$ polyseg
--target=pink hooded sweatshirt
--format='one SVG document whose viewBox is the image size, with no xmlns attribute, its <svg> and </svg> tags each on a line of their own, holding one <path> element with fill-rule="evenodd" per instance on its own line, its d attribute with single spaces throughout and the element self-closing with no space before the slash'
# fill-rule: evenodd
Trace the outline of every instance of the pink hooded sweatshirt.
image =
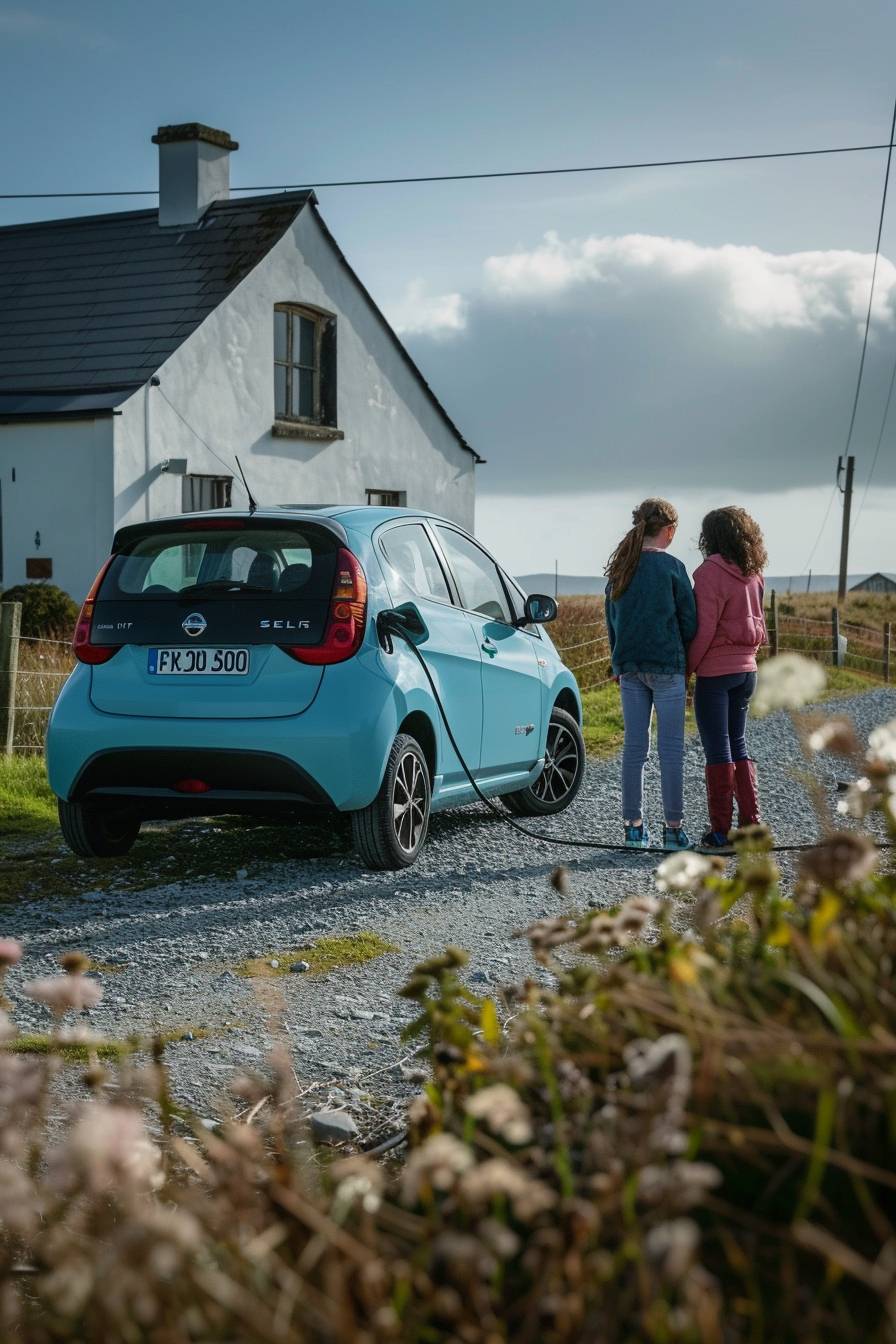
<svg viewBox="0 0 896 1344">
<path fill-rule="evenodd" d="M 688 673 L 709 677 L 757 670 L 756 650 L 768 640 L 763 611 L 764 582 L 760 575 L 745 576 L 740 567 L 716 553 L 708 557 L 694 573 L 694 587 L 698 618 L 697 634 L 688 649 Z"/>
</svg>

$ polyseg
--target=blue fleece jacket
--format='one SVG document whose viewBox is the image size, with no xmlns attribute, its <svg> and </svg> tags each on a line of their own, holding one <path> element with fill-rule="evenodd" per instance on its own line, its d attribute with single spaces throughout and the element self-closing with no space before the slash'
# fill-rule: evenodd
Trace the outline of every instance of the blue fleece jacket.
<svg viewBox="0 0 896 1344">
<path fill-rule="evenodd" d="M 665 674 L 686 673 L 686 648 L 696 634 L 697 620 L 694 594 L 685 566 L 666 551 L 642 551 L 635 574 L 629 586 L 617 601 L 607 589 L 605 604 L 613 672 L 617 676 L 627 672 L 648 672 Z"/>
</svg>

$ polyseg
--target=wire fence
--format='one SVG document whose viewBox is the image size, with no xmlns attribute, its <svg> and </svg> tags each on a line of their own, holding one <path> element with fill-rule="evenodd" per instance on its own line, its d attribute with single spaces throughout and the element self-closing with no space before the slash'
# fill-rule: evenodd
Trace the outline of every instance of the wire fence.
<svg viewBox="0 0 896 1344">
<path fill-rule="evenodd" d="M 23 635 L 11 628 L 10 604 L 0 604 L 0 753 L 41 754 L 49 715 L 62 686 L 75 665 L 69 640 Z M 828 665 L 851 669 L 872 681 L 891 682 L 891 623 L 876 628 L 856 622 L 841 622 L 836 608 L 832 607 L 830 620 L 779 611 L 774 593 L 766 613 L 770 644 L 759 653 L 762 658 L 776 653 L 797 652 Z M 557 621 L 551 631 L 556 649 L 576 678 L 584 696 L 613 682 L 609 640 L 599 598 L 563 599 Z"/>
</svg>

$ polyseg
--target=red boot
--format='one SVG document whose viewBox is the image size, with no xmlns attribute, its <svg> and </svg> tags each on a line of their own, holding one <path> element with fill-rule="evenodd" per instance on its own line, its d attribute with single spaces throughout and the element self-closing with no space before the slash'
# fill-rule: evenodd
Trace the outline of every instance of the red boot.
<svg viewBox="0 0 896 1344">
<path fill-rule="evenodd" d="M 751 759 L 745 758 L 734 763 L 735 769 L 734 791 L 736 795 L 738 811 L 738 826 L 743 827 L 760 823 L 760 813 L 755 764 Z"/>
<path fill-rule="evenodd" d="M 701 839 L 701 848 L 730 851 L 728 836 L 732 826 L 734 802 L 735 774 L 735 766 L 732 761 L 705 766 L 705 773 L 710 829 Z"/>
</svg>

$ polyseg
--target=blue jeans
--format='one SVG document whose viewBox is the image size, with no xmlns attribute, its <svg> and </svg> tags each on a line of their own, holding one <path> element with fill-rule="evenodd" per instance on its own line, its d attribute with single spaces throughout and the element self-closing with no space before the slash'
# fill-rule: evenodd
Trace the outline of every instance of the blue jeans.
<svg viewBox="0 0 896 1344">
<path fill-rule="evenodd" d="M 695 716 L 707 764 L 714 765 L 748 758 L 746 739 L 746 725 L 749 702 L 755 690 L 757 678 L 756 672 L 741 672 L 722 676 L 697 677 L 694 696 Z"/>
<path fill-rule="evenodd" d="M 650 749 L 650 724 L 655 706 L 658 726 L 658 749 L 665 821 L 680 824 L 683 818 L 683 775 L 686 684 L 684 674 L 624 673 L 619 677 L 625 732 L 622 760 L 623 819 L 632 822 L 642 817 L 643 773 Z"/>
</svg>

